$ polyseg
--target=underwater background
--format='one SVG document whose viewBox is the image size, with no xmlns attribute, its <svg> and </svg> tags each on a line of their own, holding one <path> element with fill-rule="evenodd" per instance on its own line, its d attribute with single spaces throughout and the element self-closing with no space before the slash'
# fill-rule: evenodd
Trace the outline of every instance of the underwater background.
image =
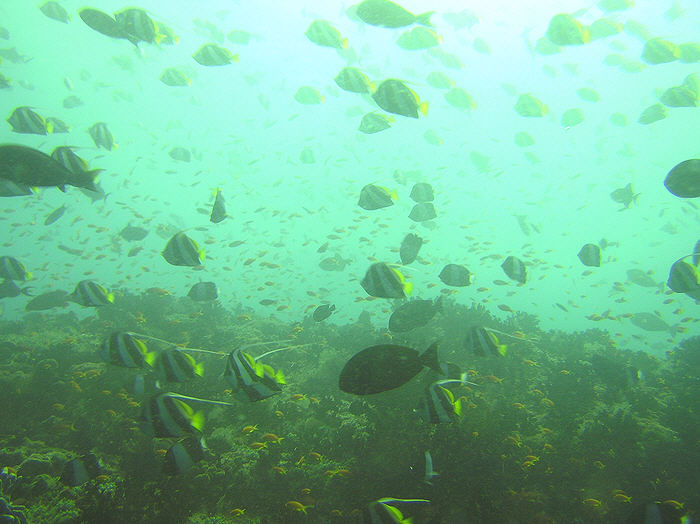
<svg viewBox="0 0 700 524">
<path fill-rule="evenodd" d="M 693 516 L 700 504 L 700 353 L 698 256 L 692 256 L 690 292 L 672 290 L 670 268 L 700 250 L 698 199 L 678 197 L 663 185 L 668 173 L 681 162 L 700 157 L 700 5 L 690 1 L 581 1 L 406 2 L 347 2 L 144 1 L 135 6 L 100 0 L 89 6 L 70 0 L 41 3 L 7 0 L 0 2 L 0 116 L 1 144 L 20 144 L 47 154 L 66 145 L 97 174 L 98 193 L 77 187 L 1 186 L 0 401 L 0 512 L 17 522 L 372 522 L 375 509 L 386 512 L 381 522 L 502 523 L 636 522 L 636 508 L 651 504 Z M 340 391 L 338 377 L 351 357 L 367 347 L 389 344 L 422 352 L 437 341 L 440 362 L 460 368 L 458 383 L 449 384 L 450 420 L 437 423 L 419 416 L 426 390 L 445 377 L 427 368 L 398 388 L 367 397 Z M 190 404 L 205 423 L 188 431 L 207 445 L 190 465 L 169 467 L 180 436 L 154 437 L 142 428 L 146 405 L 162 391 L 232 405 Z M 226 376 L 228 358 L 240 347 L 259 358 L 275 371 L 278 389 L 256 402 Z M 388 329 L 391 313 L 417 299 L 428 308 L 408 316 L 407 329 Z M 127 363 L 125 346 L 111 342 L 112 333 L 134 333 L 140 361 Z M 166 374 L 163 353 L 174 346 L 180 353 L 187 377 Z M 367 284 L 379 262 L 394 286 L 388 297 Z M 474 347 L 473 328 L 485 327 L 498 350 L 483 354 Z M 468 268 L 466 283 L 451 283 L 441 272 L 448 263 Z M 399 250 L 410 232 L 423 239 L 414 262 Z M 527 277 L 509 272 L 506 257 L 517 258 Z M 429 184 L 432 199 L 416 197 L 415 184 Z M 191 291 L 199 282 L 214 282 L 214 294 Z M 426 451 L 439 476 L 425 476 Z M 0 153 L 0 183 L 9 170 Z"/>
</svg>

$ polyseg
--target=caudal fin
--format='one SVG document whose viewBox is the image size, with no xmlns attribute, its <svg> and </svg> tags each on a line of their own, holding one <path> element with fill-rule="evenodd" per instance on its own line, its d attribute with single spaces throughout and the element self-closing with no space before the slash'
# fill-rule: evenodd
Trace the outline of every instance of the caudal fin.
<svg viewBox="0 0 700 524">
<path fill-rule="evenodd" d="M 438 355 L 438 343 L 434 342 L 420 357 L 420 361 L 424 366 L 429 367 L 439 373 L 442 373 L 439 362 Z"/>
<path fill-rule="evenodd" d="M 94 170 L 86 171 L 75 173 L 75 183 L 71 184 L 77 187 L 81 187 L 97 193 L 101 192 L 99 188 L 95 184 L 95 180 L 98 174 L 104 170 L 100 169 L 96 169 Z"/>
<path fill-rule="evenodd" d="M 432 27 L 432 23 L 430 22 L 430 18 L 434 11 L 430 11 L 419 15 L 416 15 L 415 19 L 415 23 L 425 26 Z"/>
</svg>

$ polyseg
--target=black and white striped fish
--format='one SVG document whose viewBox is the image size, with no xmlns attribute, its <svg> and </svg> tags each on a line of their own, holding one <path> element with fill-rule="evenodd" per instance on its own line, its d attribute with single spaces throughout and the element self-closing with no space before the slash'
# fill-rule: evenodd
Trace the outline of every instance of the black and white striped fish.
<svg viewBox="0 0 700 524">
<path fill-rule="evenodd" d="M 254 357 L 239 348 L 230 353 L 227 359 L 224 376 L 234 391 L 243 390 L 251 402 L 262 400 L 270 397 L 279 392 L 285 383 L 284 374 L 279 370 L 275 372 L 272 367 L 256 361 Z"/>
</svg>

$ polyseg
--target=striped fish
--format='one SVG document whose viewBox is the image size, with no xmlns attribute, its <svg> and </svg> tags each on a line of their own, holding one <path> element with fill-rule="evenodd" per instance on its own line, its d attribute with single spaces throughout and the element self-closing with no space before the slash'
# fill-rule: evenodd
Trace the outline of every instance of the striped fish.
<svg viewBox="0 0 700 524">
<path fill-rule="evenodd" d="M 32 273 L 28 272 L 23 264 L 15 258 L 10 256 L 0 256 L 0 277 L 10 280 L 26 281 L 32 278 Z"/>
<path fill-rule="evenodd" d="M 62 165 L 71 172 L 76 173 L 87 172 L 89 169 L 88 163 L 83 159 L 73 152 L 72 148 L 67 146 L 61 146 L 55 148 L 51 153 L 51 157 Z"/>
<path fill-rule="evenodd" d="M 389 79 L 382 82 L 377 89 L 372 95 L 372 97 L 379 107 L 388 112 L 412 118 L 418 118 L 420 114 L 427 115 L 428 109 L 428 103 L 420 101 L 418 95 L 401 81 L 396 79 Z"/>
<path fill-rule="evenodd" d="M 102 122 L 98 122 L 91 126 L 88 131 L 94 142 L 97 147 L 102 147 L 107 150 L 112 150 L 118 147 L 115 142 L 112 134 L 108 128 L 106 123 Z"/>
<path fill-rule="evenodd" d="M 171 347 L 159 353 L 155 367 L 159 378 L 164 382 L 184 382 L 197 376 L 202 376 L 203 372 L 203 368 L 202 364 L 197 364 L 192 356 L 175 347 Z"/>
<path fill-rule="evenodd" d="M 226 49 L 215 44 L 212 43 L 203 45 L 197 52 L 192 55 L 195 61 L 204 66 L 222 66 L 238 61 L 238 55 L 232 55 L 231 52 Z"/>
<path fill-rule="evenodd" d="M 188 237 L 184 232 L 179 232 L 172 236 L 162 253 L 162 255 L 169 264 L 177 266 L 187 266 L 196 267 L 202 265 L 204 258 L 204 250 L 200 248 L 196 242 Z"/>
<path fill-rule="evenodd" d="M 450 383 L 463 383 L 459 380 L 441 380 L 431 384 L 426 390 L 419 413 L 424 420 L 432 424 L 447 423 L 456 420 L 461 414 L 461 401 L 455 400 L 454 395 L 451 391 L 443 386 Z"/>
<path fill-rule="evenodd" d="M 20 106 L 15 109 L 7 120 L 12 127 L 11 131 L 24 134 L 33 134 L 46 135 L 51 131 L 44 118 L 35 112 L 28 106 Z"/>
<path fill-rule="evenodd" d="M 244 348 L 240 348 L 230 353 L 227 359 L 224 377 L 235 391 L 243 390 L 251 402 L 262 400 L 270 397 L 279 392 L 285 383 L 284 374 L 279 370 L 275 372 L 272 367 L 258 362 L 249 354 L 243 351 Z"/>
<path fill-rule="evenodd" d="M 78 283 L 70 297 L 72 301 L 85 307 L 98 307 L 112 304 L 114 300 L 113 294 L 99 284 L 92 280 L 83 280 Z"/>
<path fill-rule="evenodd" d="M 231 403 L 189 397 L 169 392 L 153 395 L 144 403 L 138 426 L 148 435 L 157 438 L 177 438 L 189 435 L 197 435 L 201 434 L 204 422 L 204 416 L 202 412 L 195 412 L 189 403 L 201 403 L 218 405 L 231 406 Z"/>
<path fill-rule="evenodd" d="M 105 341 L 98 353 L 107 363 L 123 367 L 132 368 L 143 368 L 147 366 L 152 366 L 155 360 L 155 353 L 149 352 L 145 342 L 136 335 L 128 332 L 113 332 Z"/>
<path fill-rule="evenodd" d="M 346 49 L 348 46 L 348 42 L 347 38 L 342 38 L 338 30 L 325 20 L 315 20 L 310 25 L 305 33 L 305 34 L 310 41 L 320 46 L 329 47 L 337 49 Z"/>
<path fill-rule="evenodd" d="M 477 356 L 504 356 L 506 352 L 506 345 L 502 345 L 495 334 L 483 326 L 473 326 L 466 340 L 466 344 L 467 348 L 472 350 Z"/>
<path fill-rule="evenodd" d="M 692 257 L 694 261 L 695 253 L 678 259 L 671 267 L 666 285 L 674 292 L 681 293 L 695 292 L 700 291 L 700 272 L 697 266 L 685 261 Z"/>
<path fill-rule="evenodd" d="M 406 282 L 402 273 L 384 263 L 375 263 L 370 266 L 361 282 L 363 289 L 371 296 L 382 298 L 404 298 L 411 293 L 412 287 L 411 283 Z"/>
<path fill-rule="evenodd" d="M 143 9 L 133 8 L 128 8 L 114 14 L 114 17 L 117 23 L 123 28 L 125 32 L 133 36 L 137 41 L 141 41 L 149 43 L 158 43 L 161 37 L 158 33 L 158 28 L 156 24 Z"/>
<path fill-rule="evenodd" d="M 25 196 L 33 194 L 33 191 L 31 187 L 25 184 L 17 183 L 13 181 L 4 179 L 0 179 L 0 197 L 6 197 Z"/>
</svg>

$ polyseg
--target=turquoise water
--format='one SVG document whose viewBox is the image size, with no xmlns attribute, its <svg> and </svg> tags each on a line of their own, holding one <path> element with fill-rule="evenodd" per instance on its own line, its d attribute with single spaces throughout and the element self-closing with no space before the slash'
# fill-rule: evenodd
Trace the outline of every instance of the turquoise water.
<svg viewBox="0 0 700 524">
<path fill-rule="evenodd" d="M 641 57 L 647 39 L 659 37 L 680 44 L 700 41 L 700 7 L 692 2 L 644 2 L 609 14 L 593 3 L 538 2 L 536 8 L 501 0 L 462 11 L 471 23 L 460 27 L 451 16 L 463 9 L 456 2 L 405 2 L 404 7 L 415 14 L 434 9 L 431 21 L 442 42 L 432 49 L 409 51 L 396 44 L 401 34 L 415 26 L 390 29 L 364 24 L 347 2 L 144 2 L 137 6 L 178 35 L 175 45 L 139 43 L 110 38 L 91 29 L 79 18 L 80 2 L 60 2 L 71 18 L 67 24 L 49 18 L 32 2 L 5 0 L 0 6 L 0 25 L 9 32 L 0 49 L 16 48 L 22 59 L 3 58 L 0 69 L 11 85 L 0 91 L 0 114 L 8 118 L 15 108 L 27 105 L 43 117 L 58 117 L 71 127 L 69 134 L 18 134 L 3 122 L 1 142 L 26 145 L 49 154 L 56 146 L 70 146 L 93 167 L 103 170 L 97 179 L 107 196 L 95 202 L 76 189 L 38 188 L 35 195 L 2 199 L 2 254 L 18 258 L 34 276 L 29 284 L 34 295 L 59 289 L 71 292 L 80 279 L 93 279 L 115 294 L 114 314 L 73 305 L 43 313 L 45 319 L 70 314 L 70 325 L 82 332 L 96 314 L 106 323 L 85 334 L 98 344 L 110 329 L 131 329 L 198 347 L 228 352 L 222 330 L 244 314 L 259 321 L 255 341 L 285 339 L 296 325 L 316 332 L 300 342 L 322 344 L 336 336 L 347 345 L 324 371 L 321 392 L 335 399 L 333 375 L 351 353 L 387 339 L 386 321 L 397 304 L 385 299 L 371 300 L 359 284 L 371 262 L 399 263 L 398 248 L 406 233 L 415 232 L 425 240 L 417 262 L 399 269 L 420 299 L 449 296 L 450 309 L 432 329 L 394 340 L 422 350 L 434 338 L 446 337 L 464 369 L 473 365 L 455 348 L 462 333 L 446 320 L 464 323 L 479 305 L 497 329 L 539 336 L 554 345 L 542 348 L 553 373 L 558 373 L 556 331 L 563 337 L 595 328 L 609 350 L 644 352 L 662 360 L 684 340 L 697 335 L 697 302 L 665 287 L 672 262 L 692 252 L 700 231 L 696 201 L 672 196 L 662 184 L 669 170 L 681 161 L 698 157 L 698 107 L 669 107 L 667 118 L 645 126 L 637 121 L 642 112 L 689 75 L 700 72 L 699 63 L 679 60 L 652 66 Z M 370 96 L 343 91 L 332 80 L 345 65 L 361 69 L 376 86 L 389 77 L 399 79 L 429 105 L 427 115 L 414 119 L 395 114 L 390 128 L 370 136 L 357 131 L 363 114 L 381 110 Z M 555 14 L 569 12 L 586 27 L 605 16 L 620 24 L 621 33 L 543 55 L 534 50 Z M 164 319 L 132 325 L 138 313 L 157 313 L 152 287 L 166 290 L 191 331 L 186 339 L 168 335 Z M 160 255 L 169 238 L 182 229 L 206 251 L 203 268 L 174 267 Z M 420 223 L 407 218 L 414 204 L 409 195 L 414 182 L 430 182 L 435 192 L 436 219 Z M 348 42 L 347 50 L 316 45 L 304 34 L 313 20 L 328 20 Z M 444 74 L 473 98 L 474 108 L 455 108 L 426 78 L 436 71 Z M 361 188 L 372 183 L 397 193 L 393 206 L 369 212 L 357 206 Z M 238 56 L 236 62 L 220 67 L 203 67 L 191 57 L 205 43 L 216 43 Z M 221 310 L 182 302 L 190 287 L 201 280 L 216 282 Z M 5 326 L 38 325 L 25 317 L 26 295 L 0 300 Z M 437 277 L 448 263 L 464 264 L 472 274 L 471 286 L 449 289 Z M 518 96 L 529 92 L 548 108 L 541 118 L 523 118 L 514 109 Z M 500 265 L 509 254 L 524 260 L 530 277 L 520 287 L 505 275 Z M 601 267 L 586 268 L 576 256 L 583 244 L 605 241 Z M 119 147 L 111 151 L 96 147 L 87 131 L 95 122 L 105 122 Z M 224 194 L 229 218 L 216 225 L 208 221 L 216 187 Z M 169 87 L 158 78 L 168 67 L 177 67 L 192 81 L 189 87 Z M 337 310 L 321 327 L 308 324 L 312 310 L 321 303 L 335 303 Z M 663 319 L 669 328 L 649 332 L 631 321 L 641 312 Z M 638 198 L 625 209 L 610 194 L 630 182 Z M 144 241 L 128 242 L 117 234 L 128 224 L 150 231 Z M 322 95 L 320 104 L 300 104 L 294 96 L 305 85 Z M 561 124 L 562 114 L 573 107 L 582 110 L 584 121 L 570 128 Z M 341 271 L 324 271 L 318 264 L 333 255 L 350 261 Z M 649 288 L 631 282 L 627 270 L 641 270 L 653 281 Z M 236 44 L 225 36 L 235 29 L 250 33 L 248 44 Z M 176 146 L 191 152 L 190 162 L 176 161 L 167 154 Z M 111 15 L 126 6 L 103 0 L 93 6 Z M 43 225 L 44 217 L 64 204 L 67 212 L 52 225 Z M 576 91 L 590 87 L 600 96 L 596 103 L 582 99 Z M 523 148 L 514 141 L 519 132 L 529 133 L 535 144 Z M 72 95 L 83 100 L 79 107 L 65 108 L 63 100 Z M 285 355 L 290 381 L 300 363 Z M 487 43 L 489 51 L 474 49 L 476 37 Z M 593 513 L 586 522 L 605 521 L 605 513 Z M 625 126 L 610 119 L 615 112 L 625 116 Z M 292 510 L 277 520 L 304 518 Z M 313 376 L 296 381 L 313 390 Z M 325 396 L 326 410 L 341 408 Z M 356 323 L 364 311 L 372 324 Z M 79 256 L 65 252 L 59 245 L 80 251 Z M 72 450 L 64 441 L 50 444 Z"/>
</svg>

